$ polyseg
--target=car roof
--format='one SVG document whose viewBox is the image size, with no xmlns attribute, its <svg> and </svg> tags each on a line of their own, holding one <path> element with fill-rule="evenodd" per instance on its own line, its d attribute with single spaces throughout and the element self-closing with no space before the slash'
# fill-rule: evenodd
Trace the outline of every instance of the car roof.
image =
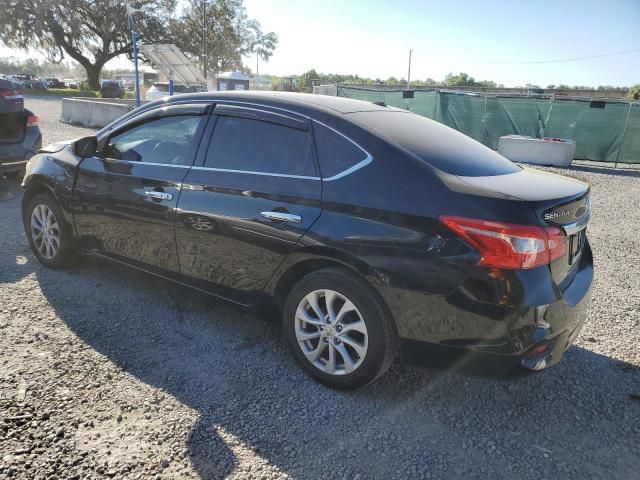
<svg viewBox="0 0 640 480">
<path fill-rule="evenodd" d="M 163 101 L 167 103 L 180 102 L 187 100 L 234 101 L 255 102 L 264 105 L 295 110 L 322 111 L 326 113 L 337 113 L 344 114 L 368 111 L 388 111 L 389 107 L 378 105 L 371 102 L 332 96 L 290 92 L 241 91 L 206 92 L 187 94 L 176 97 L 169 97 Z"/>
</svg>

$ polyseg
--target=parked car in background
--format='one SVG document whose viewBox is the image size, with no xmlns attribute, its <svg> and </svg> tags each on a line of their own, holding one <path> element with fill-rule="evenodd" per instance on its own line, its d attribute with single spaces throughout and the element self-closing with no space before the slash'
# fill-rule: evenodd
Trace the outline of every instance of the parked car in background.
<svg viewBox="0 0 640 480">
<path fill-rule="evenodd" d="M 78 89 L 80 85 L 81 82 L 77 80 L 68 78 L 64 79 L 63 80 L 64 84 L 65 82 L 66 88 L 73 89 Z"/>
<path fill-rule="evenodd" d="M 48 88 L 61 89 L 67 88 L 67 86 L 65 82 L 53 76 L 47 76 L 49 77 L 44 77 L 43 80 L 47 84 Z"/>
<path fill-rule="evenodd" d="M 23 90 L 27 89 L 31 89 L 46 90 L 48 85 L 41 79 L 37 76 L 32 74 L 15 74 L 10 76 L 16 83 L 18 83 Z"/>
<path fill-rule="evenodd" d="M 41 81 L 41 80 L 37 75 L 29 74 L 12 74 L 11 76 L 14 80 L 19 81 Z"/>
<path fill-rule="evenodd" d="M 101 97 L 106 98 L 123 98 L 125 94 L 125 86 L 123 81 L 119 80 L 103 80 L 101 83 L 101 90 L 100 88 Z"/>
<path fill-rule="evenodd" d="M 23 96 L 18 84 L 12 80 L 0 79 L 0 174 L 22 176 L 27 162 L 42 146 L 42 136 L 38 125 L 39 119 L 34 113 L 24 108 Z"/>
<path fill-rule="evenodd" d="M 4 75 L 0 75 L 0 114 L 20 112 L 24 109 L 24 100 L 20 85 L 20 84 L 10 77 Z"/>
<path fill-rule="evenodd" d="M 30 111 L 24 108 L 24 100 L 20 84 L 14 79 L 4 76 L 0 80 L 0 174 L 21 175 L 29 158 L 42 147 L 42 136 L 38 125 L 39 121 L 38 117 Z"/>
<path fill-rule="evenodd" d="M 30 160 L 24 182 L 23 211 L 25 231 L 35 257 L 45 266 L 55 268 L 71 264 L 79 250 L 123 263 L 246 307 L 265 305 L 280 313 L 287 343 L 299 364 L 314 378 L 335 388 L 354 388 L 375 380 L 390 366 L 401 343 L 426 343 L 494 355 L 503 364 L 538 370 L 557 363 L 579 333 L 585 318 L 593 277 L 593 261 L 586 230 L 590 216 L 589 185 L 577 180 L 521 167 L 458 131 L 407 111 L 346 98 L 276 92 L 221 92 L 177 96 L 143 105 L 106 126 L 94 136 L 50 146 Z"/>
<path fill-rule="evenodd" d="M 169 83 L 165 82 L 155 82 L 147 91 L 145 98 L 148 101 L 152 101 L 169 95 Z M 174 95 L 189 93 L 205 92 L 205 87 L 199 85 L 193 86 L 189 86 L 182 84 L 174 84 Z"/>
</svg>

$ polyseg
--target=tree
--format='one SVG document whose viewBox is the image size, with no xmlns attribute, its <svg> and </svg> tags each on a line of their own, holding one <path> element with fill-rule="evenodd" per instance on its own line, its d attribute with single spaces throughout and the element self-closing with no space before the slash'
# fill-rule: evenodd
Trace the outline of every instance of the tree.
<svg viewBox="0 0 640 480">
<path fill-rule="evenodd" d="M 488 80 L 482 80 L 478 82 L 477 81 L 477 85 L 482 87 L 489 88 L 496 88 L 497 86 L 496 82 Z"/>
<path fill-rule="evenodd" d="M 639 84 L 632 86 L 629 90 L 629 98 L 636 100 L 640 100 L 640 84 Z"/>
<path fill-rule="evenodd" d="M 444 80 L 443 84 L 447 86 L 475 86 L 476 84 L 474 77 L 470 77 L 467 73 L 461 72 L 459 74 L 455 75 L 452 73 L 447 74 Z"/>
<path fill-rule="evenodd" d="M 259 75 L 259 61 L 261 58 L 264 62 L 268 62 L 278 44 L 278 36 L 273 32 L 263 33 L 259 22 L 255 20 L 249 21 L 248 30 L 252 33 L 249 39 L 249 52 L 256 54 L 256 75 Z"/>
<path fill-rule="evenodd" d="M 99 90 L 100 71 L 108 61 L 122 54 L 132 57 L 132 47 L 128 16 L 124 2 L 119 0 L 0 0 L 0 36 L 7 46 L 22 49 L 34 48 L 44 52 L 50 61 L 59 62 L 67 56 L 79 62 L 86 71 L 90 89 Z M 149 43 L 167 41 L 168 21 L 175 8 L 175 0 L 133 0 L 131 4 L 133 8 L 142 9 L 136 14 L 138 36 L 142 42 Z"/>
<path fill-rule="evenodd" d="M 274 32 L 262 33 L 259 22 L 248 18 L 242 0 L 189 0 L 180 16 L 171 22 L 171 32 L 173 40 L 183 52 L 190 57 L 199 59 L 200 63 L 204 63 L 203 26 L 203 18 L 206 17 L 206 42 L 207 46 L 206 59 L 207 70 L 215 74 L 225 71 L 238 70 L 242 69 L 242 56 L 255 53 L 265 61 L 269 59 L 277 45 L 278 37 Z"/>
<path fill-rule="evenodd" d="M 308 92 L 312 91 L 312 85 L 311 81 L 316 79 L 320 79 L 319 75 L 314 68 L 302 74 L 299 78 L 298 90 Z"/>
</svg>

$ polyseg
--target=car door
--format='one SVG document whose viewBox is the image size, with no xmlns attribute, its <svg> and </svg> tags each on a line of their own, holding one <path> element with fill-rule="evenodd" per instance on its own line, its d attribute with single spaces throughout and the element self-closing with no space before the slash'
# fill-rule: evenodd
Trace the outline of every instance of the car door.
<svg viewBox="0 0 640 480">
<path fill-rule="evenodd" d="M 74 191 L 74 221 L 78 237 L 82 247 L 141 266 L 179 272 L 174 230 L 175 211 L 183 180 L 193 163 L 211 107 L 205 104 L 167 106 L 136 116 L 99 140 L 99 152 L 95 157 L 86 158 L 80 163 Z"/>
<path fill-rule="evenodd" d="M 255 107 L 217 105 L 215 111 L 215 126 L 201 164 L 193 167 L 185 178 L 176 216 L 176 237 L 181 271 L 193 285 L 245 305 L 252 304 L 268 279 L 305 232 L 321 214 L 321 183 L 308 119 L 291 114 L 282 114 Z"/>
</svg>

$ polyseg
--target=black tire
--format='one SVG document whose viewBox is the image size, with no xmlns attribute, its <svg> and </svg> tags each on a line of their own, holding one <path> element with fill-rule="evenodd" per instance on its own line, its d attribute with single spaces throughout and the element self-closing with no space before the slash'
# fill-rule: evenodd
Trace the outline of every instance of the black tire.
<svg viewBox="0 0 640 480">
<path fill-rule="evenodd" d="M 62 211 L 54 197 L 48 193 L 39 193 L 30 200 L 24 214 L 23 220 L 26 234 L 32 251 L 34 255 L 43 266 L 50 268 L 57 269 L 69 267 L 73 264 L 76 257 L 74 250 L 74 245 L 72 233 L 70 226 L 66 222 Z M 56 254 L 51 258 L 47 258 L 41 254 L 34 242 L 31 224 L 32 213 L 38 205 L 45 205 L 51 210 L 58 224 L 59 240 L 59 247 Z"/>
<path fill-rule="evenodd" d="M 296 360 L 308 374 L 318 381 L 330 387 L 338 389 L 355 389 L 372 382 L 385 373 L 395 358 L 397 351 L 397 334 L 391 317 L 382 301 L 369 285 L 357 275 L 343 268 L 327 268 L 310 273 L 298 282 L 287 297 L 283 311 L 283 325 L 285 338 Z M 330 374 L 322 371 L 307 359 L 296 337 L 296 313 L 298 306 L 309 293 L 323 289 L 333 290 L 344 296 L 354 304 L 366 326 L 368 338 L 368 347 L 361 364 L 352 373 Z"/>
<path fill-rule="evenodd" d="M 11 172 L 8 172 L 4 175 L 8 178 L 14 180 L 18 183 L 21 183 L 25 175 L 26 171 L 27 170 L 23 167 L 19 169 Z"/>
</svg>

